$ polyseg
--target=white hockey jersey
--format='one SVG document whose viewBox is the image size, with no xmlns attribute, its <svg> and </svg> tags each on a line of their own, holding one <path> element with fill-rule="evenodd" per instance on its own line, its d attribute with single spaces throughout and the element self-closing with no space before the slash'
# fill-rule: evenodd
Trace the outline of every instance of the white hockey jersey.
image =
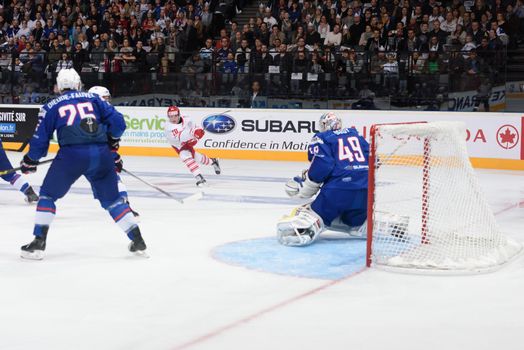
<svg viewBox="0 0 524 350">
<path fill-rule="evenodd" d="M 194 146 L 198 142 L 198 138 L 195 135 L 195 130 L 202 129 L 200 125 L 195 124 L 192 120 L 186 117 L 181 117 L 181 123 L 177 124 L 174 124 L 168 121 L 166 122 L 165 129 L 165 134 L 168 141 L 171 145 L 174 148 L 178 151 L 185 148 L 190 148 Z"/>
</svg>

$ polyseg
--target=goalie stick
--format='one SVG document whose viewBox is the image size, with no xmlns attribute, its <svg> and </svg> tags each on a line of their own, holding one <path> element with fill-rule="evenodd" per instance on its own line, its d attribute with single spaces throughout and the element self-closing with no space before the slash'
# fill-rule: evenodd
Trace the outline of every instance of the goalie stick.
<svg viewBox="0 0 524 350">
<path fill-rule="evenodd" d="M 202 192 L 198 192 L 194 194 L 188 196 L 182 199 L 177 198 L 170 193 L 150 183 L 124 168 L 123 167 L 122 171 L 138 180 L 147 185 L 157 190 L 158 191 L 182 204 L 189 201 L 195 201 L 201 199 L 203 196 Z"/>
<path fill-rule="evenodd" d="M 18 167 L 2 171 L 0 171 L 0 176 L 3 176 L 12 173 L 16 172 L 22 169 L 21 165 L 20 167 Z M 54 159 L 53 157 L 52 159 L 48 159 L 40 162 L 36 165 L 39 166 L 41 166 L 40 165 L 52 162 Z"/>
</svg>

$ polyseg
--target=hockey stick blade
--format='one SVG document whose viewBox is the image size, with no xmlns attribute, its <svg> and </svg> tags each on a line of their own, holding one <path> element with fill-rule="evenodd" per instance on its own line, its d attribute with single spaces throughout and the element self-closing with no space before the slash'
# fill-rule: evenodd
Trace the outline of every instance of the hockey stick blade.
<svg viewBox="0 0 524 350">
<path fill-rule="evenodd" d="M 197 200 L 201 198 L 201 194 L 200 193 L 200 198 L 196 198 L 198 197 L 198 193 L 194 194 L 196 195 L 191 195 L 183 199 L 181 199 L 177 198 L 170 193 L 150 183 L 136 175 L 124 168 L 123 167 L 122 171 L 138 180 L 143 183 L 153 188 L 158 191 L 182 204 L 188 199 L 191 201 L 196 199 Z"/>
<path fill-rule="evenodd" d="M 21 165 L 20 167 L 18 167 L 2 171 L 0 171 L 0 176 L 3 176 L 12 173 L 16 172 L 22 169 Z M 48 163 L 52 162 L 54 159 L 53 157 L 52 159 L 48 159 L 40 162 L 36 165 L 39 166 Z"/>
</svg>

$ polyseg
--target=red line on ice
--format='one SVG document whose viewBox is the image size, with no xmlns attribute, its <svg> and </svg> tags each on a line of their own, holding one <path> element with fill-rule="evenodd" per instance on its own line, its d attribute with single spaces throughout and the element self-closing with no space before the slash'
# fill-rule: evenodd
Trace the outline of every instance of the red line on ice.
<svg viewBox="0 0 524 350">
<path fill-rule="evenodd" d="M 173 348 L 172 350 L 179 350 L 186 349 L 220 335 L 224 332 L 242 325 L 260 317 L 266 314 L 286 306 L 300 300 L 315 294 L 348 279 L 357 275 L 368 269 L 363 267 L 363 269 L 343 278 L 332 281 L 298 295 L 285 300 L 272 306 L 268 307 L 243 318 L 216 329 L 210 332 Z"/>
<path fill-rule="evenodd" d="M 361 270 L 343 278 L 342 279 L 334 280 L 308 291 L 261 310 L 243 318 L 225 325 L 189 341 L 173 348 L 172 350 L 180 350 L 187 349 L 197 344 L 201 343 L 218 336 L 227 331 L 247 323 L 266 314 L 301 300 L 324 290 L 330 287 L 357 275 L 368 269 L 366 268 Z M 524 207 L 524 200 L 497 211 L 494 215 L 499 215 L 510 210 L 521 207 Z"/>
<path fill-rule="evenodd" d="M 499 215 L 506 212 L 516 208 L 520 208 L 524 207 L 524 200 L 521 201 L 513 204 L 494 213 L 495 216 Z"/>
</svg>

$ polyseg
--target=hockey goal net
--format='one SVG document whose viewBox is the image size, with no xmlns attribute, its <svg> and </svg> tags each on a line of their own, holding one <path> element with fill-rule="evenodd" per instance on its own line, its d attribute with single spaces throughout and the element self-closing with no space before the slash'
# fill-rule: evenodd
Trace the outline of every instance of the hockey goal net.
<svg viewBox="0 0 524 350">
<path fill-rule="evenodd" d="M 428 122 L 373 125 L 371 132 L 371 139 L 368 204 L 368 236 L 367 265 L 414 272 L 480 272 L 496 269 L 520 252 L 521 246 L 503 234 L 498 227 L 493 213 L 484 197 L 468 157 L 465 140 L 465 128 L 462 123 L 448 122 Z"/>
</svg>

